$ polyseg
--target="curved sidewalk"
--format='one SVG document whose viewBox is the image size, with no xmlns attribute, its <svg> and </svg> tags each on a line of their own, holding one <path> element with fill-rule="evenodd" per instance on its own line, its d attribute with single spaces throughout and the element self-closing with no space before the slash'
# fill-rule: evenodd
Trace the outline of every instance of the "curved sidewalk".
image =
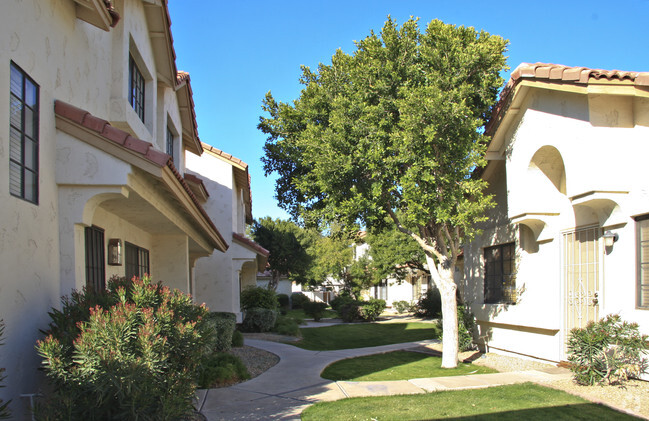
<svg viewBox="0 0 649 421">
<path fill-rule="evenodd" d="M 275 342 L 247 339 L 245 344 L 277 354 L 281 358 L 278 364 L 254 379 L 226 388 L 205 390 L 199 400 L 199 407 L 208 420 L 251 420 L 266 419 L 299 420 L 301 412 L 308 406 L 316 402 L 337 400 L 349 397 L 426 393 L 431 391 L 485 387 L 526 382 L 546 382 L 570 376 L 566 369 L 554 368 L 516 372 L 417 379 L 398 381 L 364 382 L 331 381 L 319 377 L 322 370 L 331 363 L 342 359 L 372 354 L 412 348 L 440 342 L 436 340 L 430 340 L 356 349 L 328 351 L 309 351 L 290 345 Z"/>
</svg>

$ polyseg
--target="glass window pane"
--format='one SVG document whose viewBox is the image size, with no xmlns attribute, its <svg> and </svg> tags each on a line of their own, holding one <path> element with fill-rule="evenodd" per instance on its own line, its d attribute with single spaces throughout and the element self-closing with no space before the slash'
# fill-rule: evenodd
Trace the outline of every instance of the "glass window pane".
<svg viewBox="0 0 649 421">
<path fill-rule="evenodd" d="M 32 109 L 28 107 L 25 107 L 24 114 L 25 115 L 24 128 L 25 135 L 31 138 L 34 138 L 35 131 L 34 128 L 35 128 L 34 113 Z"/>
<path fill-rule="evenodd" d="M 13 95 L 10 95 L 10 124 L 18 129 L 22 129 L 22 111 L 23 105 L 19 98 Z"/>
<path fill-rule="evenodd" d="M 37 103 L 38 97 L 38 93 L 37 88 L 31 81 L 27 80 L 25 82 L 25 96 L 24 100 L 27 106 L 34 107 Z"/>
<path fill-rule="evenodd" d="M 12 127 L 10 130 L 10 159 L 18 163 L 22 163 L 22 146 L 21 135 L 19 131 Z"/>
<path fill-rule="evenodd" d="M 22 197 L 22 167 L 14 162 L 9 162 L 9 177 L 10 193 L 16 196 Z"/>
<path fill-rule="evenodd" d="M 38 158 L 37 160 L 38 152 L 38 145 L 34 142 L 30 140 L 26 139 L 24 143 L 25 150 L 24 153 L 24 163 L 25 167 L 31 170 L 35 171 L 37 168 Z"/>
<path fill-rule="evenodd" d="M 22 97 L 22 88 L 23 76 L 21 72 L 17 68 L 12 65 L 11 67 L 10 84 L 10 91 L 18 97 Z"/>
<path fill-rule="evenodd" d="M 25 178 L 24 185 L 24 189 L 25 199 L 33 202 L 37 202 L 37 186 L 38 180 L 36 174 L 28 170 L 24 171 Z"/>
</svg>

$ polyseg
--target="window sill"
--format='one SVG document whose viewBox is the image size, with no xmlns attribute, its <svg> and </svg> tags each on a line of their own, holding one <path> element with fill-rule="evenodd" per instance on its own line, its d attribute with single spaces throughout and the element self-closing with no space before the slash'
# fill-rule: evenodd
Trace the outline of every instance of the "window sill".
<svg viewBox="0 0 649 421">
<path fill-rule="evenodd" d="M 111 125 L 128 132 L 133 136 L 137 138 L 148 142 L 154 144 L 152 133 L 147 126 L 139 117 L 129 102 L 125 99 L 111 99 L 110 116 L 110 121 Z"/>
</svg>

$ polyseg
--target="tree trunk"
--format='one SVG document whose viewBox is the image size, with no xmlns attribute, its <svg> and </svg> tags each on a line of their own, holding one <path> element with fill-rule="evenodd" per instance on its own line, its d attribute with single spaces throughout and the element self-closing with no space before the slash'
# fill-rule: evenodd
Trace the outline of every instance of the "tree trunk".
<svg viewBox="0 0 649 421">
<path fill-rule="evenodd" d="M 271 280 L 269 280 L 269 282 L 267 286 L 267 289 L 272 291 L 276 291 L 279 283 L 280 278 L 280 274 L 272 270 L 271 275 Z"/>
<path fill-rule="evenodd" d="M 427 261 L 430 273 L 433 280 L 440 292 L 441 297 L 443 324 L 442 322 L 443 334 L 443 338 L 442 343 L 443 347 L 441 368 L 457 368 L 459 347 L 457 310 L 456 293 L 457 287 L 454 280 L 453 273 L 454 267 L 445 268 L 443 261 L 437 266 L 432 258 L 427 255 Z"/>
</svg>

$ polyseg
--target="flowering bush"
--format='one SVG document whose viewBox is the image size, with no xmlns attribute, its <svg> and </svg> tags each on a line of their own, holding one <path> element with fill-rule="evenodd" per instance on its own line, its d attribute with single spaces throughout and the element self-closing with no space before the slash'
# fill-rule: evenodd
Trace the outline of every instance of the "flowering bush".
<svg viewBox="0 0 649 421">
<path fill-rule="evenodd" d="M 87 289 L 62 299 L 62 309 L 50 312 L 52 320 L 44 340 L 38 342 L 36 348 L 43 360 L 42 365 L 48 378 L 54 387 L 54 393 L 42 411 L 41 419 L 78 419 L 91 420 L 124 419 L 159 420 L 176 419 L 191 411 L 197 370 L 203 357 L 214 348 L 214 328 L 207 322 L 208 310 L 204 307 L 193 304 L 191 297 L 180 292 L 151 282 L 151 278 L 136 279 L 111 278 L 107 291 L 96 293 Z"/>
</svg>

